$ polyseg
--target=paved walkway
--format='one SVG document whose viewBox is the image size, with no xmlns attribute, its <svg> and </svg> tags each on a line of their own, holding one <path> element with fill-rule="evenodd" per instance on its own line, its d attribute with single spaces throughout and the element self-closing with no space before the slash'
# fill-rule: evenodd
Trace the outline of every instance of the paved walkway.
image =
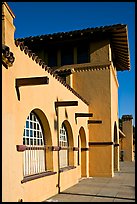
<svg viewBox="0 0 137 204">
<path fill-rule="evenodd" d="M 131 162 L 127 162 L 123 161 L 125 162 L 120 162 L 120 168 L 121 170 L 117 173 L 114 174 L 116 175 L 112 178 L 93 177 L 81 179 L 78 184 L 77 184 L 58 194 L 44 201 L 45 202 L 135 202 L 135 161 Z"/>
</svg>

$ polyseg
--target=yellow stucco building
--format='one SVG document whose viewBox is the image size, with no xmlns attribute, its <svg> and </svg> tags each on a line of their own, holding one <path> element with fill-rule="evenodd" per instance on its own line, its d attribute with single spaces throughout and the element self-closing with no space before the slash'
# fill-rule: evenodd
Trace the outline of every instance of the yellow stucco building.
<svg viewBox="0 0 137 204">
<path fill-rule="evenodd" d="M 5 1 L 2 5 L 2 108 L 2 200 L 11 202 L 24 201 L 42 201 L 64 190 L 77 183 L 81 177 L 97 176 L 108 177 L 113 177 L 115 171 L 119 171 L 119 133 L 124 134 L 119 130 L 118 117 L 118 88 L 117 71 L 129 70 L 130 66 L 127 31 L 127 26 L 121 24 L 96 28 L 92 28 L 70 32 L 22 39 L 14 39 L 15 27 L 13 21 L 15 17 L 8 5 Z"/>
</svg>

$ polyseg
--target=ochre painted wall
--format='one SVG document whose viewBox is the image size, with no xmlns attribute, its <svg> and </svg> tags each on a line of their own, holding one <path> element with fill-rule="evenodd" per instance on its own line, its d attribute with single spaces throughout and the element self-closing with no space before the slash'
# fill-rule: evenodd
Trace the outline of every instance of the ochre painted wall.
<svg viewBox="0 0 137 204">
<path fill-rule="evenodd" d="M 110 48 L 109 40 L 99 40 L 97 41 L 91 42 L 90 45 L 90 63 L 95 64 L 101 65 L 105 64 L 110 61 L 110 57 L 111 53 L 109 52 Z"/>
<path fill-rule="evenodd" d="M 117 136 L 119 141 L 118 132 L 118 86 L 117 79 L 114 68 L 111 66 L 107 67 L 107 65 L 104 69 L 99 68 L 88 71 L 74 72 L 73 75 L 73 86 L 76 91 L 86 99 L 89 103 L 89 113 L 93 113 L 93 117 L 89 119 L 98 120 L 102 120 L 102 124 L 88 124 L 89 130 L 89 142 L 114 142 L 114 125 L 116 121 L 117 127 Z M 96 146 L 92 145 L 90 148 L 89 155 L 90 160 L 89 167 L 89 176 L 114 176 L 114 145 Z M 116 161 L 116 167 L 115 169 L 119 170 L 118 149 L 117 150 L 117 156 L 115 157 Z M 106 159 L 108 163 L 106 166 Z M 109 50 L 108 47 L 105 49 Z M 96 155 L 100 155 L 99 157 Z M 108 168 L 105 167 L 108 166 Z"/>
<path fill-rule="evenodd" d="M 85 129 L 87 140 L 88 140 L 87 118 L 80 120 L 76 124 L 75 117 L 75 112 L 88 112 L 88 106 L 71 92 L 52 76 L 47 72 L 46 72 L 37 64 L 22 52 L 16 46 L 12 48 L 15 57 L 15 61 L 13 67 L 6 69 L 2 66 L 2 98 L 3 110 L 2 115 L 3 121 L 2 119 L 3 151 L 3 201 L 7 200 L 10 201 L 17 201 L 21 197 L 24 199 L 29 197 L 29 200 L 35 200 L 37 189 L 41 190 L 41 184 L 43 183 L 43 179 L 37 179 L 42 181 L 42 183 L 37 181 L 30 181 L 30 183 L 21 184 L 21 180 L 23 179 L 22 157 L 22 153 L 16 151 L 16 145 L 23 143 L 23 132 L 26 119 L 30 112 L 34 109 L 40 109 L 45 115 L 49 123 L 52 139 L 52 145 L 57 146 L 57 134 L 56 130 L 54 126 L 55 124 L 56 116 L 54 102 L 58 100 L 70 101 L 71 100 L 78 101 L 78 107 L 67 107 L 65 108 L 61 107 L 59 111 L 59 128 L 64 120 L 66 120 L 70 122 L 73 133 L 74 146 L 77 146 L 77 138 L 81 125 Z M 17 98 L 17 95 L 15 87 L 15 78 L 31 77 L 35 76 L 49 76 L 49 85 L 28 86 L 19 88 L 20 94 L 20 102 Z M 55 175 L 50 177 L 51 181 L 48 184 L 52 183 L 53 187 L 51 192 L 47 186 L 47 180 L 48 182 L 49 178 L 44 178 L 45 182 L 45 190 L 43 195 L 43 189 L 42 187 L 41 196 L 38 192 L 39 200 L 43 199 L 57 193 L 57 190 L 55 178 L 57 179 L 57 175 Z M 32 185 L 37 184 L 35 190 L 31 195 L 26 189 L 29 184 L 29 187 L 32 182 Z M 54 171 L 57 171 L 57 152 L 54 152 L 53 155 Z M 69 184 L 70 178 L 68 181 L 68 186 L 75 184 L 81 174 L 71 174 L 75 177 L 74 181 Z M 77 165 L 76 156 L 77 152 L 74 152 L 74 165 Z M 9 184 L 6 184 L 6 180 L 8 180 Z M 7 157 L 8 154 L 11 157 Z M 62 186 L 63 190 L 65 188 Z"/>
<path fill-rule="evenodd" d="M 114 176 L 114 170 L 119 170 L 118 155 L 118 146 L 115 150 L 116 155 L 114 158 L 114 142 L 119 142 L 118 127 L 118 86 L 116 73 L 111 62 L 111 51 L 108 39 L 101 42 L 91 43 L 90 50 L 90 63 L 83 65 L 97 66 L 95 70 L 74 72 L 71 76 L 71 86 L 85 99 L 89 102 L 89 106 L 85 103 L 62 84 L 52 75 L 33 60 L 16 46 L 14 42 L 14 34 L 15 28 L 13 24 L 14 15 L 5 3 L 3 9 L 4 14 L 2 27 L 3 31 L 3 43 L 10 47 L 10 51 L 14 53 L 15 61 L 12 67 L 6 68 L 2 65 L 2 195 L 3 202 L 17 202 L 20 198 L 24 201 L 42 201 L 58 193 L 58 151 L 48 152 L 48 166 L 50 170 L 56 172 L 56 174 L 36 179 L 25 183 L 21 183 L 23 176 L 23 152 L 17 152 L 16 145 L 23 144 L 23 131 L 26 120 L 31 111 L 34 110 L 40 118 L 43 124 L 45 133 L 45 137 L 49 137 L 49 144 L 53 146 L 57 146 L 57 117 L 55 109 L 55 101 L 78 101 L 78 106 L 74 107 L 60 107 L 58 112 L 59 116 L 58 125 L 59 129 L 64 121 L 68 124 L 72 139 L 72 146 L 78 147 L 78 135 L 80 138 L 80 148 L 89 147 L 89 142 L 108 142 L 108 144 L 94 145 L 90 145 L 89 150 L 79 154 L 79 166 L 78 163 L 78 151 L 72 151 L 70 162 L 76 168 L 60 173 L 60 190 L 62 191 L 71 186 L 77 183 L 81 176 Z M 15 79 L 20 78 L 39 77 L 47 76 L 49 79 L 49 84 L 45 85 L 31 86 L 23 86 L 19 88 L 20 96 L 20 100 L 18 100 L 15 84 Z M 87 120 L 90 118 L 79 118 L 75 119 L 75 112 L 80 113 L 94 113 L 90 120 L 102 120 L 102 124 L 92 124 L 88 125 Z M 114 141 L 114 132 L 117 139 Z M 100 66 L 105 65 L 101 69 Z"/>
<path fill-rule="evenodd" d="M 132 161 L 134 160 L 133 147 L 133 130 L 132 119 L 128 120 L 126 120 L 122 122 L 122 130 L 126 136 L 127 137 L 123 139 L 123 143 L 124 157 L 124 161 Z"/>
<path fill-rule="evenodd" d="M 118 115 L 118 88 L 119 86 L 117 78 L 117 73 L 113 66 L 112 66 L 110 74 L 111 74 L 111 79 L 110 77 L 111 84 L 110 82 L 111 86 L 111 91 L 110 89 L 111 93 L 111 129 L 112 141 L 114 142 L 113 151 L 112 149 L 113 153 L 113 157 L 115 158 L 112 158 L 113 163 L 112 163 L 114 170 L 115 171 L 119 171 L 119 146 L 115 146 L 115 145 L 119 145 L 119 132 Z"/>
<path fill-rule="evenodd" d="M 26 120 L 31 111 L 34 110 L 41 119 L 45 117 L 48 122 L 49 129 L 47 133 L 45 127 L 45 137 L 51 137 L 51 146 L 57 146 L 57 135 L 56 122 L 57 118 L 55 110 L 55 101 L 78 101 L 78 106 L 74 107 L 59 107 L 59 128 L 63 121 L 67 120 L 72 130 L 73 140 L 74 147 L 77 147 L 78 137 L 80 128 L 83 127 L 85 131 L 85 138 L 87 147 L 88 145 L 88 137 L 87 118 L 79 119 L 76 123 L 75 116 L 75 112 L 81 112 L 88 113 L 88 105 L 75 95 L 50 74 L 46 71 L 21 50 L 14 43 L 13 37 L 14 33 L 12 27 L 9 26 L 5 32 L 5 36 L 3 36 L 5 44 L 10 47 L 10 51 L 14 53 L 15 61 L 12 67 L 6 68 L 2 65 L 2 163 L 2 198 L 3 202 L 16 202 L 22 199 L 25 201 L 42 201 L 58 193 L 58 156 L 57 151 L 53 151 L 50 155 L 51 166 L 49 163 L 49 169 L 57 173 L 56 174 L 29 181 L 25 183 L 20 183 L 23 179 L 23 152 L 18 152 L 16 146 L 23 144 L 23 133 Z M 61 191 L 77 183 L 79 178 L 81 177 L 81 165 L 77 166 L 77 151 L 73 151 L 73 164 L 76 168 L 62 173 L 60 174 L 61 186 Z M 49 85 L 23 86 L 19 88 L 20 96 L 20 100 L 18 100 L 15 84 L 15 80 L 19 78 L 39 77 L 45 76 L 49 77 Z M 8 34 L 12 40 L 12 44 L 7 37 Z M 47 124 L 42 120 L 43 126 L 47 127 Z M 88 177 L 88 164 L 86 169 Z M 67 177 L 67 182 L 63 179 Z M 88 163 L 88 154 L 86 159 Z"/>
</svg>

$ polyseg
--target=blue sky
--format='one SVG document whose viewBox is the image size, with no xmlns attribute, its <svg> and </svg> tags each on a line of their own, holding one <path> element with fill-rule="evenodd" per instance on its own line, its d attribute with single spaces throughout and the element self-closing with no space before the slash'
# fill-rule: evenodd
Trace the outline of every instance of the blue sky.
<svg viewBox="0 0 137 204">
<path fill-rule="evenodd" d="M 119 116 L 121 119 L 122 115 L 128 114 L 133 116 L 133 124 L 135 124 L 135 2 L 8 2 L 9 5 L 16 17 L 14 20 L 14 24 L 16 28 L 15 34 L 15 38 L 18 38 L 32 36 L 48 34 L 52 33 L 83 29 L 91 27 L 97 27 L 116 24 L 127 24 L 128 28 L 128 38 L 129 42 L 130 56 L 131 70 L 129 71 L 118 72 L 117 76 L 118 76 L 119 87 L 118 91 L 119 99 Z"/>
</svg>

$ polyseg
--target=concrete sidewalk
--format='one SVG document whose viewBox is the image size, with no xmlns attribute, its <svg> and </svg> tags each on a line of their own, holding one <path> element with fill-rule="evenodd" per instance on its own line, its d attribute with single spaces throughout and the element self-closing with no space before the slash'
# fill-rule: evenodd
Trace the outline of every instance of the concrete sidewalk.
<svg viewBox="0 0 137 204">
<path fill-rule="evenodd" d="M 89 178 L 85 178 L 80 180 L 79 183 L 56 195 L 44 201 L 45 202 L 135 202 L 135 161 L 131 162 L 120 162 L 120 171 L 114 174 L 116 175 L 112 178 L 93 177 Z"/>
</svg>

